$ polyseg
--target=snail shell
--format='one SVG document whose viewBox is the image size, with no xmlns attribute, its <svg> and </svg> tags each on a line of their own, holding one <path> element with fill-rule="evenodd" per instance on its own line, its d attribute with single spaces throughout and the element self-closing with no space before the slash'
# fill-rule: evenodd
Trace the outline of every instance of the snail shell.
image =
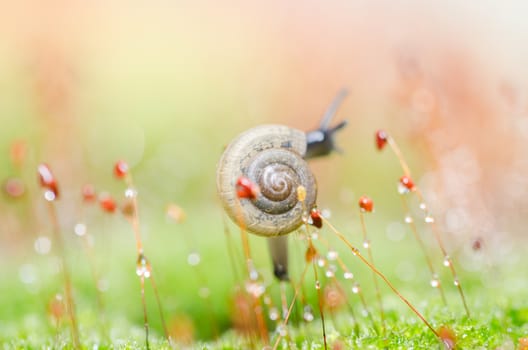
<svg viewBox="0 0 528 350">
<path fill-rule="evenodd" d="M 305 133 L 299 130 L 280 125 L 262 125 L 244 132 L 229 144 L 221 158 L 217 168 L 217 189 L 224 208 L 233 221 L 239 225 L 243 225 L 248 231 L 261 236 L 274 236 L 287 234 L 297 229 L 302 223 L 303 212 L 312 208 L 315 203 L 317 192 L 315 179 L 307 164 L 303 158 L 306 152 L 307 143 Z M 238 199 L 236 193 L 236 181 L 242 176 L 246 177 L 260 187 L 260 193 L 254 200 L 244 199 Z M 306 198 L 304 203 L 299 201 L 297 197 L 297 187 L 303 185 L 306 189 Z"/>
</svg>

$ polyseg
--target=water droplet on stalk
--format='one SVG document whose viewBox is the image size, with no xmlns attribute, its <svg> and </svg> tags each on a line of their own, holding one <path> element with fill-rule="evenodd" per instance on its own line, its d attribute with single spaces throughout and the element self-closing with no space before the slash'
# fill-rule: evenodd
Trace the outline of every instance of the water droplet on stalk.
<svg viewBox="0 0 528 350">
<path fill-rule="evenodd" d="M 200 254 L 196 252 L 193 252 L 188 255 L 187 260 L 188 264 L 192 266 L 196 266 L 200 263 L 201 259 Z"/>
<path fill-rule="evenodd" d="M 354 276 L 352 272 L 347 272 L 349 271 L 345 272 L 344 271 L 343 277 L 348 280 L 353 279 Z"/>
<path fill-rule="evenodd" d="M 85 235 L 87 231 L 87 228 L 85 224 L 81 223 L 77 223 L 74 227 L 74 232 L 76 235 L 80 237 Z"/>
<path fill-rule="evenodd" d="M 333 250 L 329 250 L 327 254 L 327 259 L 331 261 L 333 261 L 337 260 L 338 256 L 338 252 Z"/>
</svg>

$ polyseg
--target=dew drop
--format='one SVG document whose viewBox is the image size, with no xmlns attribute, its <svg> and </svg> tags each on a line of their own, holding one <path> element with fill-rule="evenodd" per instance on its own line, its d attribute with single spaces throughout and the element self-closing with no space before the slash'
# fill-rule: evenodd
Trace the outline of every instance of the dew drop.
<svg viewBox="0 0 528 350">
<path fill-rule="evenodd" d="M 278 320 L 279 316 L 279 312 L 277 308 L 275 307 L 271 307 L 269 311 L 269 316 L 270 320 L 274 321 Z"/>
<path fill-rule="evenodd" d="M 337 260 L 338 256 L 338 252 L 333 250 L 329 250 L 327 254 L 327 258 L 329 261 L 333 261 Z"/>
<path fill-rule="evenodd" d="M 48 190 L 44 191 L 44 197 L 47 201 L 51 202 L 55 200 L 56 198 L 56 197 L 55 193 L 51 190 Z"/>
<path fill-rule="evenodd" d="M 257 270 L 255 268 L 251 268 L 250 273 L 249 271 L 249 276 L 250 280 L 255 281 L 259 278 L 259 274 Z"/>
<path fill-rule="evenodd" d="M 80 237 L 85 235 L 87 231 L 87 228 L 85 224 L 81 223 L 77 223 L 74 227 L 74 232 L 76 235 Z"/>
<path fill-rule="evenodd" d="M 427 209 L 427 205 L 426 204 L 422 202 L 422 203 L 419 204 L 419 208 L 424 211 Z"/>
<path fill-rule="evenodd" d="M 326 260 L 323 258 L 318 258 L 317 261 L 317 265 L 320 267 L 324 267 L 326 264 Z"/>
<path fill-rule="evenodd" d="M 310 215 L 307 211 L 303 211 L 302 215 L 302 219 L 303 223 L 308 224 L 310 224 L 310 222 L 309 222 L 311 219 Z"/>
<path fill-rule="evenodd" d="M 348 271 L 343 273 L 345 274 L 343 275 L 344 279 L 349 280 L 353 279 L 354 277 L 353 273 Z"/>
<path fill-rule="evenodd" d="M 363 243 L 363 247 L 367 249 L 370 247 L 370 242 L 369 240 L 365 240 Z"/>
<path fill-rule="evenodd" d="M 433 219 L 435 218 L 430 215 L 427 215 L 424 220 L 425 220 L 426 223 L 434 223 L 435 220 Z"/>
<path fill-rule="evenodd" d="M 136 268 L 136 274 L 140 277 L 149 278 L 151 275 L 151 268 L 150 264 L 147 259 L 142 253 L 138 257 Z"/>
<path fill-rule="evenodd" d="M 405 223 L 409 224 L 413 222 L 413 218 L 411 216 L 407 215 L 404 220 L 405 220 Z"/>
<path fill-rule="evenodd" d="M 279 324 L 276 329 L 276 332 L 279 333 L 280 336 L 283 337 L 287 336 L 287 329 L 286 325 L 282 324 Z"/>
<path fill-rule="evenodd" d="M 440 285 L 440 281 L 437 276 L 433 276 L 433 277 L 430 282 L 431 286 L 434 288 L 438 288 Z"/>
<path fill-rule="evenodd" d="M 335 272 L 337 271 L 337 267 L 335 265 L 331 264 L 330 264 L 325 272 L 326 277 L 329 278 L 335 277 Z"/>
<path fill-rule="evenodd" d="M 400 183 L 398 183 L 397 189 L 399 194 L 405 194 L 409 192 L 409 189 L 404 185 Z"/>
<path fill-rule="evenodd" d="M 192 266 L 196 266 L 200 263 L 201 259 L 200 254 L 196 252 L 193 252 L 189 254 L 187 258 L 187 263 Z"/>
<path fill-rule="evenodd" d="M 138 193 L 136 189 L 130 187 L 125 190 L 125 197 L 128 198 L 134 198 L 136 197 Z"/>
<path fill-rule="evenodd" d="M 332 215 L 331 211 L 328 209 L 323 209 L 321 212 L 321 216 L 326 219 L 330 219 Z"/>
<path fill-rule="evenodd" d="M 48 237 L 44 236 L 41 236 L 36 239 L 34 243 L 34 247 L 35 251 L 39 254 L 44 255 L 48 254 L 50 251 L 52 246 L 52 242 L 51 241 Z"/>
<path fill-rule="evenodd" d="M 445 267 L 449 267 L 451 264 L 451 260 L 449 256 L 446 256 L 444 259 L 443 264 Z"/>
<path fill-rule="evenodd" d="M 352 287 L 352 291 L 354 294 L 358 294 L 360 291 L 360 287 L 358 283 L 355 283 Z"/>
<path fill-rule="evenodd" d="M 456 279 L 455 277 L 454 281 L 454 285 L 458 287 L 460 284 L 460 282 L 457 277 Z"/>
<path fill-rule="evenodd" d="M 309 305 L 308 305 L 304 307 L 303 314 L 303 318 L 306 322 L 310 322 L 314 320 L 314 315 L 312 309 Z"/>
<path fill-rule="evenodd" d="M 258 298 L 264 294 L 265 292 L 265 287 L 263 284 L 254 282 L 248 282 L 250 283 L 246 283 L 246 291 L 251 295 L 256 298 Z"/>
<path fill-rule="evenodd" d="M 37 278 L 37 272 L 34 265 L 30 264 L 25 264 L 19 267 L 19 277 L 22 283 L 27 284 L 32 284 L 36 282 Z"/>
<path fill-rule="evenodd" d="M 318 290 L 321 288 L 320 281 L 316 281 L 315 284 L 315 288 Z"/>
</svg>

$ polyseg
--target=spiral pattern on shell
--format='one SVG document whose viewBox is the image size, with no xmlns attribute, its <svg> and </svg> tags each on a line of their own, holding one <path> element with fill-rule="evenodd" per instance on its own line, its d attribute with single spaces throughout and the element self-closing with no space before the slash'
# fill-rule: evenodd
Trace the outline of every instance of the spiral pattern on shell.
<svg viewBox="0 0 528 350">
<path fill-rule="evenodd" d="M 230 143 L 222 156 L 217 168 L 217 189 L 224 208 L 233 221 L 239 225 L 243 225 L 249 232 L 264 236 L 275 236 L 290 233 L 299 227 L 302 223 L 303 212 L 310 209 L 314 206 L 317 192 L 315 179 L 303 157 L 306 151 L 306 138 L 304 132 L 281 125 L 264 125 L 249 130 L 243 133 Z M 245 176 L 260 187 L 260 194 L 253 200 L 237 198 L 235 186 L 237 180 L 240 176 Z M 304 203 L 298 201 L 297 194 L 297 188 L 302 185 L 306 188 L 307 194 Z"/>
</svg>

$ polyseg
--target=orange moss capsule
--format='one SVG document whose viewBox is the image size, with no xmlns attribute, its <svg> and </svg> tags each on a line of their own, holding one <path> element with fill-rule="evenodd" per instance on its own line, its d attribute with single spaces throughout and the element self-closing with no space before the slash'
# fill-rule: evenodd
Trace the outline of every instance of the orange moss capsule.
<svg viewBox="0 0 528 350">
<path fill-rule="evenodd" d="M 109 213 L 113 213 L 116 211 L 117 205 L 114 199 L 107 193 L 102 193 L 99 198 L 99 202 L 101 207 L 104 211 Z"/>
<path fill-rule="evenodd" d="M 360 197 L 359 201 L 359 205 L 360 209 L 364 212 L 372 212 L 373 210 L 373 203 L 372 199 L 367 196 L 364 195 Z"/>
<path fill-rule="evenodd" d="M 386 145 L 388 141 L 388 134 L 383 130 L 378 130 L 375 135 L 377 149 L 381 151 Z"/>
<path fill-rule="evenodd" d="M 50 169 L 48 165 L 43 163 L 38 166 L 37 170 L 39 178 L 40 185 L 44 188 L 52 192 L 55 199 L 59 197 L 59 192 L 57 183 L 53 174 Z"/>
<path fill-rule="evenodd" d="M 312 221 L 312 225 L 318 228 L 322 228 L 323 223 L 322 222 L 321 212 L 316 208 L 313 208 L 310 213 L 310 214 Z"/>
<path fill-rule="evenodd" d="M 117 178 L 121 179 L 125 177 L 127 175 L 129 168 L 128 164 L 124 161 L 122 160 L 118 160 L 114 166 L 114 174 Z"/>
</svg>

